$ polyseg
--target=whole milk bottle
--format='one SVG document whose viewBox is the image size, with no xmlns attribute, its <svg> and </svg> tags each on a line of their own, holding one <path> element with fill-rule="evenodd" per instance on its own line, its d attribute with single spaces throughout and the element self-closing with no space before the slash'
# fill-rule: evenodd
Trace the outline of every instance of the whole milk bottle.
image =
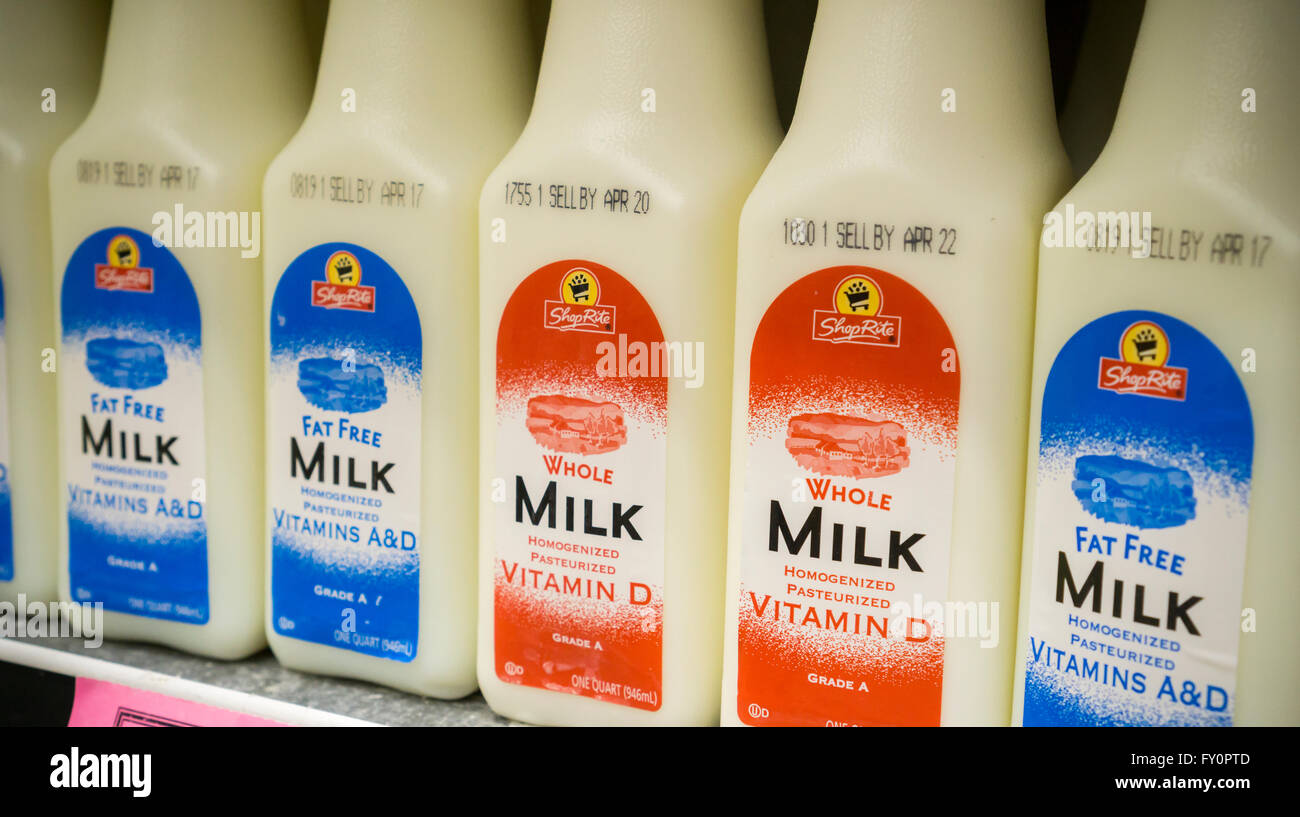
<svg viewBox="0 0 1300 817">
<path fill-rule="evenodd" d="M 58 347 L 61 544 L 60 594 L 68 600 L 103 604 L 106 636 L 151 641 L 218 658 L 236 659 L 263 648 L 264 520 L 260 186 L 267 164 L 302 120 L 309 94 L 306 49 L 298 0 L 232 0 L 222 3 L 121 0 L 113 5 L 101 90 L 87 119 L 53 156 L 50 175 Z"/>
<path fill-rule="evenodd" d="M 1300 165 L 1297 160 L 1300 13 L 1288 0 L 1235 2 L 1148 0 L 1112 135 L 1094 166 L 1044 221 L 1039 279 L 1015 716 L 1024 725 L 1300 725 L 1300 655 L 1293 627 L 1300 613 L 1293 577 L 1300 575 L 1300 509 L 1293 496 L 1300 456 L 1300 361 L 1296 341 L 1300 310 Z"/>
<path fill-rule="evenodd" d="M 331 6 L 316 94 L 304 126 L 270 166 L 263 191 L 267 218 L 265 272 L 269 359 L 267 372 L 268 640 L 279 661 L 296 669 L 362 678 L 422 694 L 453 698 L 473 692 L 475 682 L 477 390 L 477 206 L 484 179 L 517 137 L 527 115 L 537 67 L 523 0 L 459 3 L 444 0 L 335 0 Z"/>
<path fill-rule="evenodd" d="M 53 0 L 44 4 L 7 0 L 0 2 L 0 53 L 6 54 L 6 66 L 0 73 L 0 601 L 18 603 L 20 595 L 33 600 L 54 600 L 58 589 L 57 477 L 55 397 L 54 310 L 49 218 L 49 160 L 58 144 L 83 120 L 94 99 L 101 69 L 109 6 L 107 0 Z"/>
<path fill-rule="evenodd" d="M 706 3 L 556 0 L 552 8 L 534 107 L 522 136 L 484 186 L 480 207 L 481 507 L 478 680 L 489 705 L 501 715 L 542 724 L 709 724 L 717 721 L 726 508 L 726 452 L 737 218 L 743 201 L 779 138 L 759 3 L 739 0 Z"/>
<path fill-rule="evenodd" d="M 1022 491 L 1018 470 L 1025 438 L 1037 235 L 1041 216 L 1068 182 L 1068 166 L 1054 123 L 1043 5 L 1030 0 L 956 4 L 934 0 L 822 0 L 791 130 L 745 205 L 740 227 L 723 723 L 756 725 L 1001 724 L 1009 723 Z"/>
</svg>

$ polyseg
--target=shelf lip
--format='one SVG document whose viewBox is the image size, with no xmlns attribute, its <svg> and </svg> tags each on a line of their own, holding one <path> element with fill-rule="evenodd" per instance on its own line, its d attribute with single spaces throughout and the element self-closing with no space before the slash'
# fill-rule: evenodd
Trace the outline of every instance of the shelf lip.
<svg viewBox="0 0 1300 817">
<path fill-rule="evenodd" d="M 0 661 L 16 664 L 69 676 L 103 681 L 291 725 L 306 726 L 380 726 L 375 723 L 249 693 L 221 687 L 48 647 L 20 642 L 10 637 L 0 636 Z"/>
</svg>

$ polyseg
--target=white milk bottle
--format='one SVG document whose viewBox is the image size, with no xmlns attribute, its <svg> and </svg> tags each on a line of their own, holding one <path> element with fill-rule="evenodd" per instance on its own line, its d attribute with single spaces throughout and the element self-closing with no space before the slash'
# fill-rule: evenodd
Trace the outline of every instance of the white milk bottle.
<svg viewBox="0 0 1300 817">
<path fill-rule="evenodd" d="M 484 179 L 518 136 L 527 115 L 537 68 L 522 0 L 464 3 L 418 0 L 333 0 L 315 98 L 302 129 L 271 165 L 263 188 L 267 227 L 265 270 L 269 344 L 267 391 L 268 640 L 279 661 L 294 668 L 366 679 L 422 694 L 453 698 L 473 692 L 475 682 L 477 383 L 477 206 Z"/>
<path fill-rule="evenodd" d="M 302 120 L 309 94 L 306 49 L 298 0 L 232 0 L 223 3 L 117 0 L 112 11 L 101 89 L 86 122 L 55 153 L 50 172 L 54 275 L 57 289 L 61 540 L 60 595 L 77 602 L 103 602 L 107 637 L 153 641 L 217 658 L 238 658 L 263 648 L 263 440 L 260 186 L 267 164 Z"/>
<path fill-rule="evenodd" d="M 17 603 L 20 594 L 29 599 L 53 600 L 58 592 L 57 500 L 60 490 L 57 479 L 55 404 L 54 307 L 50 252 L 48 167 L 55 148 L 83 120 L 93 101 L 101 67 L 109 5 L 105 0 L 55 0 L 44 4 L 9 0 L 0 3 L 0 53 L 5 54 L 6 66 L 0 74 L 0 496 L 0 600 Z"/>
<path fill-rule="evenodd" d="M 485 185 L 480 208 L 481 504 L 478 680 L 488 703 L 502 715 L 543 724 L 709 724 L 717 721 L 725 531 L 727 419 L 736 229 L 740 206 L 779 138 L 759 3 L 738 0 L 706 3 L 556 0 L 552 6 L 536 99 L 523 135 Z"/>
<path fill-rule="evenodd" d="M 1300 575 L 1300 509 L 1293 496 L 1300 456 L 1300 363 L 1296 342 L 1300 308 L 1300 165 L 1296 163 L 1300 22 L 1294 2 L 1148 1 L 1111 139 L 1090 171 L 1044 221 L 1036 324 L 1015 713 L 1025 725 L 1300 725 L 1300 657 L 1293 625 L 1300 613 L 1293 577 Z"/>
<path fill-rule="evenodd" d="M 740 228 L 726 630 L 722 722 L 755 725 L 1004 724 L 1009 721 L 1016 599 L 1016 537 L 1023 513 L 1018 467 L 1025 438 L 1036 239 L 1041 215 L 1068 182 L 1068 166 L 1055 128 L 1042 4 L 1027 0 L 981 3 L 822 0 L 791 129 L 745 205 Z"/>
</svg>

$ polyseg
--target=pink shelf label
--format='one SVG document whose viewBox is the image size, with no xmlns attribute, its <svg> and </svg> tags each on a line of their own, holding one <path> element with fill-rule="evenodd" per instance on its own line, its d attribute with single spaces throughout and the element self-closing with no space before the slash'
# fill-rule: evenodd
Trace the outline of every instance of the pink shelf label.
<svg viewBox="0 0 1300 817">
<path fill-rule="evenodd" d="M 211 706 L 108 682 L 79 677 L 76 680 L 75 696 L 68 726 L 123 727 L 268 726 L 285 726 L 278 722 Z"/>
</svg>

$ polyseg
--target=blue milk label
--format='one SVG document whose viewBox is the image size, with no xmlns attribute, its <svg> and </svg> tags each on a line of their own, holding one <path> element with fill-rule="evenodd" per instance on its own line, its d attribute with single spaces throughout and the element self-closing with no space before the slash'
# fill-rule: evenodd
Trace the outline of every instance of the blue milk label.
<svg viewBox="0 0 1300 817">
<path fill-rule="evenodd" d="M 403 280 L 380 256 L 358 245 L 334 242 L 303 251 L 284 271 L 274 291 L 270 316 L 270 363 L 268 371 L 268 452 L 272 622 L 277 634 L 404 662 L 413 660 L 418 646 L 422 337 L 417 308 Z"/>
<path fill-rule="evenodd" d="M 1094 320 L 1071 337 L 1058 354 L 1046 380 L 1042 408 L 1033 543 L 1023 724 L 1028 725 L 1232 725 L 1254 434 L 1248 398 L 1233 365 L 1203 333 L 1174 317 L 1150 311 L 1123 311 Z"/>
<path fill-rule="evenodd" d="M 8 435 L 8 403 L 6 389 L 8 383 L 7 376 L 7 352 L 5 344 L 5 324 L 3 278 L 0 278 L 0 581 L 11 581 L 14 576 L 14 561 L 13 554 Z"/>
<path fill-rule="evenodd" d="M 62 458 L 66 497 L 70 583 L 74 600 L 101 603 L 109 610 L 200 625 L 209 620 L 207 541 L 204 499 L 205 466 L 201 316 L 197 295 L 186 271 L 167 247 L 155 246 L 149 235 L 131 228 L 117 227 L 98 231 L 83 241 L 71 256 L 62 281 L 60 307 L 62 330 L 58 374 L 61 394 Z"/>
</svg>

